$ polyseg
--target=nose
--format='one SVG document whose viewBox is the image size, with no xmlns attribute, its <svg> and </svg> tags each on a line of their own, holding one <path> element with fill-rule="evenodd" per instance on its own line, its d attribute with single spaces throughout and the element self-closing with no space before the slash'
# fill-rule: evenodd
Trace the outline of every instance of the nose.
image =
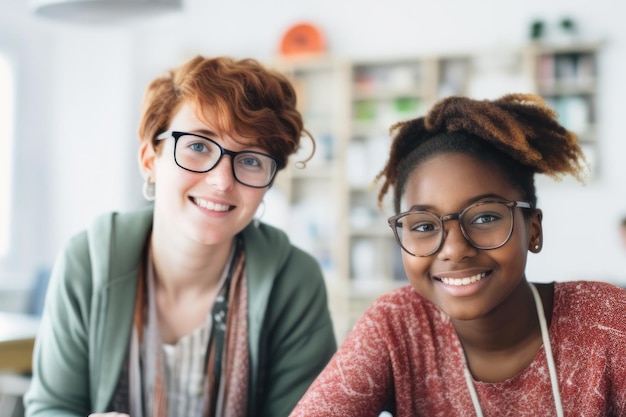
<svg viewBox="0 0 626 417">
<path fill-rule="evenodd" d="M 220 190 L 227 190 L 231 188 L 236 181 L 233 173 L 231 157 L 228 155 L 223 155 L 221 159 L 219 160 L 217 165 L 205 174 L 205 181 L 210 185 Z"/>
<path fill-rule="evenodd" d="M 478 249 L 471 245 L 462 232 L 458 220 L 449 220 L 444 223 L 444 232 L 443 241 L 437 255 L 440 260 L 455 261 L 459 261 L 476 256 Z"/>
</svg>

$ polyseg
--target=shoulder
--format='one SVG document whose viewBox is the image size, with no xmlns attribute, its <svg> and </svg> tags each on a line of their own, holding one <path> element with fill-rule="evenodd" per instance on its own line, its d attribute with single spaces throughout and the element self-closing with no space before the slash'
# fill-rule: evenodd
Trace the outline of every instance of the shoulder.
<svg viewBox="0 0 626 417">
<path fill-rule="evenodd" d="M 604 282 L 586 281 L 572 281 L 555 284 L 554 304 L 554 311 L 559 324 L 586 332 L 592 331 L 601 334 L 611 329 L 611 333 L 618 332 L 626 339 L 626 290 L 616 285 Z"/>
<path fill-rule="evenodd" d="M 586 381 L 581 381 L 577 386 L 581 387 L 590 380 L 594 382 L 593 389 L 595 393 L 603 388 L 600 379 L 607 381 L 626 381 L 626 369 L 623 365 L 623 359 L 626 352 L 626 290 L 610 283 L 587 281 L 575 281 L 555 284 L 555 294 L 554 313 L 550 327 L 551 337 L 555 338 L 554 349 L 562 367 L 568 367 L 572 370 L 571 375 L 585 375 Z"/>
<path fill-rule="evenodd" d="M 424 315 L 431 315 L 440 310 L 435 306 L 415 291 L 411 285 L 407 284 L 378 297 L 371 306 L 369 310 L 384 313 L 396 313 L 405 314 L 409 312 L 413 314 Z"/>
<path fill-rule="evenodd" d="M 114 211 L 103 213 L 96 217 L 88 229 L 89 233 L 100 236 L 109 235 L 124 236 L 138 234 L 144 235 L 151 228 L 153 219 L 153 210 L 152 206 L 148 206 L 134 211 L 120 212 Z"/>
<path fill-rule="evenodd" d="M 137 262 L 143 251 L 152 223 L 152 207 L 126 212 L 108 212 L 97 216 L 87 228 L 70 238 L 63 249 L 59 259 L 57 265 L 66 271 L 70 270 L 83 271 L 83 276 L 90 275 L 94 270 L 109 277 L 114 277 L 124 275 L 137 268 Z"/>
<path fill-rule="evenodd" d="M 313 256 L 297 247 L 292 244 L 285 232 L 275 227 L 261 222 L 258 227 L 251 224 L 246 227 L 243 231 L 244 244 L 246 255 L 246 261 L 249 268 L 248 274 L 252 271 L 266 274 L 275 275 L 282 271 L 288 271 L 296 269 L 302 274 L 306 274 L 311 271 L 316 275 L 321 273 L 319 264 Z"/>
<path fill-rule="evenodd" d="M 284 252 L 290 249 L 291 243 L 286 233 L 282 230 L 265 223 L 259 223 L 257 227 L 251 222 L 242 232 L 244 239 L 245 248 L 257 251 L 276 252 L 274 251 Z"/>
<path fill-rule="evenodd" d="M 364 367 L 378 366 L 386 363 L 389 369 L 394 369 L 394 377 L 407 381 L 424 372 L 436 362 L 435 354 L 442 351 L 449 353 L 459 351 L 455 343 L 456 335 L 449 319 L 440 309 L 417 293 L 412 286 L 408 285 L 383 295 L 376 299 L 355 324 L 340 349 L 343 353 L 351 358 L 362 357 Z"/>
<path fill-rule="evenodd" d="M 401 339 L 408 334 L 415 334 L 419 338 L 429 338 L 431 333 L 442 326 L 449 327 L 450 323 L 449 317 L 434 305 L 417 293 L 411 285 L 406 285 L 383 295 L 377 298 L 366 311 L 360 321 L 362 326 L 376 328 L 378 332 L 389 337 Z"/>
<path fill-rule="evenodd" d="M 601 314 L 606 311 L 613 311 L 613 315 L 616 311 L 622 311 L 626 309 L 626 289 L 610 283 L 597 281 L 570 281 L 570 282 L 555 283 L 555 304 L 578 312 L 583 311 L 592 314 L 596 313 Z"/>
<path fill-rule="evenodd" d="M 281 230 L 269 225 L 260 223 L 258 227 L 250 224 L 242 232 L 244 244 L 250 309 L 256 317 L 264 317 L 266 313 L 279 315 L 284 307 L 306 309 L 313 302 L 319 309 L 326 305 L 326 291 L 324 278 L 320 266 L 313 256 L 292 245 L 286 234 Z M 277 316 L 276 320 L 285 320 L 284 317 Z"/>
</svg>

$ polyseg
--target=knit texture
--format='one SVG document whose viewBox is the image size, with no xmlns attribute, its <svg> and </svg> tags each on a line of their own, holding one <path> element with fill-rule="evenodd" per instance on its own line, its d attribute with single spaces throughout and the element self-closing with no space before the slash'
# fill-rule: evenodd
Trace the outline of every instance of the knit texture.
<svg viewBox="0 0 626 417">
<path fill-rule="evenodd" d="M 449 318 L 436 307 L 407 286 L 379 298 L 357 323 L 327 367 L 312 385 L 290 416 L 295 417 L 335 416 L 374 417 L 386 409 L 395 409 L 393 415 L 398 417 L 475 416 L 474 410 L 463 373 L 464 363 L 462 348 Z M 626 416 L 626 290 L 606 283 L 580 281 L 555 284 L 553 316 L 549 331 L 558 377 L 565 416 Z M 475 382 L 484 416 L 554 416 L 555 409 L 545 352 L 542 346 L 528 367 L 517 375 L 505 381 L 496 383 Z"/>
</svg>

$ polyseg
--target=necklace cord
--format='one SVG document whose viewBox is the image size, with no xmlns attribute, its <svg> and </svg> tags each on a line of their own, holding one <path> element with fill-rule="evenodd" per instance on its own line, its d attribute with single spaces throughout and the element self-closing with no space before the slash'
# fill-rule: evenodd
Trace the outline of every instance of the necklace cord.
<svg viewBox="0 0 626 417">
<path fill-rule="evenodd" d="M 537 290 L 534 284 L 528 283 L 533 295 L 540 326 L 543 343 L 549 370 L 551 384 L 555 405 L 557 417 L 563 417 L 563 412 L 558 383 L 557 373 L 550 342 L 547 324 L 541 299 Z M 466 381 L 477 417 L 484 417 L 481 409 L 477 394 L 466 358 L 464 373 Z"/>
<path fill-rule="evenodd" d="M 552 353 L 547 324 L 542 302 L 537 289 L 534 284 L 529 283 L 529 285 L 534 297 L 541 330 L 545 353 L 549 369 L 550 376 L 556 411 L 558 417 L 562 417 L 563 413 L 562 404 L 560 396 L 558 381 L 555 362 Z"/>
<path fill-rule="evenodd" d="M 466 364 L 464 371 L 466 381 L 474 407 L 475 411 L 477 417 L 483 417 L 482 411 L 471 375 L 467 363 Z"/>
</svg>

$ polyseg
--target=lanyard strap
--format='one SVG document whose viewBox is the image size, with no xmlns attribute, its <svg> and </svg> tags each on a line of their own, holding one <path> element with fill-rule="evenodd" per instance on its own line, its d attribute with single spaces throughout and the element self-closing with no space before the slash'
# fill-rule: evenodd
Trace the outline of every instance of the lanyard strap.
<svg viewBox="0 0 626 417">
<path fill-rule="evenodd" d="M 534 284 L 529 283 L 530 288 L 534 298 L 537 313 L 539 321 L 544 348 L 548 365 L 552 390 L 555 403 L 556 413 L 557 417 L 563 417 L 563 413 L 562 404 L 559 391 L 558 380 L 555 363 L 553 358 L 550 340 L 542 302 L 538 292 Z M 466 362 L 464 372 L 466 381 L 477 417 L 483 417 L 482 411 L 474 385 L 472 377 Z"/>
<path fill-rule="evenodd" d="M 212 324 L 211 328 L 211 332 L 205 354 L 204 368 L 207 372 L 210 382 L 209 387 L 211 400 L 209 403 L 209 415 L 214 415 L 222 374 L 222 366 L 224 358 L 224 354 L 231 285 L 238 261 L 243 249 L 243 240 L 239 234 L 235 239 L 235 246 L 227 276 L 217 295 L 212 308 L 211 315 Z M 210 364 L 212 361 L 213 367 L 212 372 L 210 372 Z"/>
</svg>

